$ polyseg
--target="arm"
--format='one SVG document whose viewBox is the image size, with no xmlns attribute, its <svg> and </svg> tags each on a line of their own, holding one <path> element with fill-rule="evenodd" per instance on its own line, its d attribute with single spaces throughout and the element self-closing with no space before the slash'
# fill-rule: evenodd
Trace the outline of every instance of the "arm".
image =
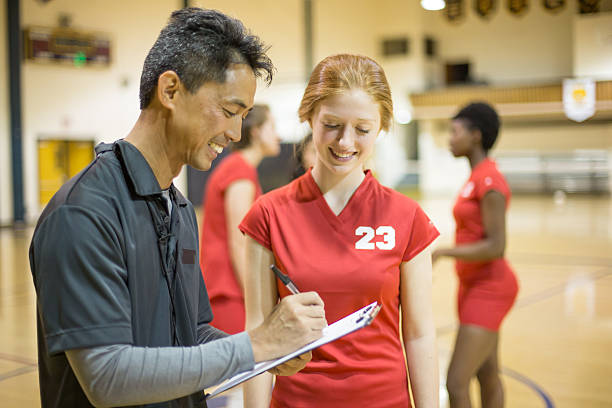
<svg viewBox="0 0 612 408">
<path fill-rule="evenodd" d="M 439 407 L 439 379 L 435 329 L 432 307 L 432 268 L 430 250 L 427 248 L 407 262 L 403 262 L 400 267 L 400 295 L 402 319 L 401 320 L 403 340 L 407 361 L 410 383 L 416 408 L 431 407 Z"/>
<path fill-rule="evenodd" d="M 284 297 L 279 303 L 275 277 L 268 267 L 274 262 L 273 254 L 248 236 L 247 244 L 249 259 L 249 269 L 247 277 L 247 289 L 245 298 L 246 312 L 246 326 L 252 342 L 255 361 L 261 361 L 287 354 L 308 343 L 321 337 L 322 330 L 327 324 L 325 318 L 322 299 L 313 291 Z M 272 376 L 267 372 L 245 383 L 244 392 L 245 407 L 268 407 L 270 403 L 272 382 Z M 306 353 L 269 371 L 276 375 L 291 375 L 304 368 L 311 358 L 311 353 Z"/>
<path fill-rule="evenodd" d="M 215 385 L 239 372 L 252 368 L 254 363 L 249 338 L 244 332 L 233 336 L 194 347 L 161 347 L 153 348 L 132 346 L 127 344 L 68 350 L 66 356 L 84 392 L 94 406 L 116 406 L 150 404 L 179 398 Z"/>
<path fill-rule="evenodd" d="M 491 260 L 503 257 L 505 250 L 506 240 L 505 235 L 505 213 L 506 205 L 504 196 L 499 191 L 491 190 L 485 194 L 481 202 L 481 212 L 485 237 L 480 241 L 449 248 L 441 248 L 434 251 L 433 256 L 434 262 L 441 257 L 446 256 L 469 261 L 484 261 Z"/>
<path fill-rule="evenodd" d="M 263 321 L 265 316 L 269 314 L 278 301 L 278 293 L 275 280 L 268 267 L 274 262 L 273 254 L 250 237 L 246 237 L 247 243 L 247 251 L 249 262 L 249 269 L 247 277 L 247 284 L 245 294 L 246 330 L 259 326 Z M 268 407 L 270 403 L 273 376 L 268 373 L 264 373 L 245 383 L 243 392 L 245 408 Z"/>
<path fill-rule="evenodd" d="M 230 257 L 235 274 L 243 293 L 245 292 L 246 260 L 246 241 L 245 237 L 241 232 L 238 227 L 241 221 L 247 213 L 253 202 L 255 194 L 255 186 L 250 180 L 237 180 L 228 186 L 225 193 L 224 202 L 228 235 Z"/>
<path fill-rule="evenodd" d="M 228 337 L 230 335 L 208 324 L 199 324 L 197 329 L 198 335 L 197 344 L 201 344 L 205 343 L 222 338 Z"/>
</svg>

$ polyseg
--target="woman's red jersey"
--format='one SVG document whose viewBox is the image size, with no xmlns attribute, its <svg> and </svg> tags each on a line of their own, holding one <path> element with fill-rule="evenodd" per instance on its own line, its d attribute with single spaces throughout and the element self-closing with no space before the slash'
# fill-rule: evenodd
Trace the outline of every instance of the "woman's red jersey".
<svg viewBox="0 0 612 408">
<path fill-rule="evenodd" d="M 241 230 L 273 252 L 277 265 L 293 280 L 300 291 L 316 291 L 324 301 L 327 321 L 331 323 L 374 301 L 382 303 L 382 309 L 371 325 L 314 350 L 312 361 L 296 375 L 277 378 L 272 398 L 272 407 L 309 407 L 330 408 L 372 406 L 379 407 L 410 407 L 406 365 L 400 338 L 399 314 L 400 300 L 400 264 L 410 260 L 428 246 L 440 234 L 416 202 L 382 185 L 367 171 L 364 179 L 340 214 L 336 216 L 329 207 L 309 171 L 288 185 L 263 196 L 258 200 L 240 225 Z M 281 298 L 290 294 L 281 282 L 276 282 Z"/>
<path fill-rule="evenodd" d="M 255 185 L 256 191 L 255 199 L 261 195 L 261 188 L 259 183 L 256 169 L 247 162 L 238 151 L 226 157 L 213 172 L 207 184 L 204 201 L 204 216 L 200 244 L 200 264 L 208 293 L 213 313 L 212 325 L 230 334 L 234 334 L 243 331 L 245 327 L 245 314 L 243 294 L 235 274 L 230 257 L 228 231 L 225 208 L 225 192 L 230 185 L 239 180 L 249 180 Z"/>
</svg>

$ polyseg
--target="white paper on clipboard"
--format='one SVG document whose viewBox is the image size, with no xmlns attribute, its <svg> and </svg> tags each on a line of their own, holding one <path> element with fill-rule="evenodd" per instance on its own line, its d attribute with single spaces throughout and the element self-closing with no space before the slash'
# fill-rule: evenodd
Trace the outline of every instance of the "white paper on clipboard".
<svg viewBox="0 0 612 408">
<path fill-rule="evenodd" d="M 339 320 L 323 329 L 323 334 L 321 338 L 295 351 L 277 359 L 257 363 L 252 370 L 240 373 L 222 383 L 218 386 L 210 390 L 211 392 L 206 394 L 206 398 L 210 399 L 231 388 L 274 367 L 294 358 L 304 353 L 328 343 L 362 328 L 370 324 L 375 317 L 381 307 L 376 301 L 366 306 Z"/>
</svg>

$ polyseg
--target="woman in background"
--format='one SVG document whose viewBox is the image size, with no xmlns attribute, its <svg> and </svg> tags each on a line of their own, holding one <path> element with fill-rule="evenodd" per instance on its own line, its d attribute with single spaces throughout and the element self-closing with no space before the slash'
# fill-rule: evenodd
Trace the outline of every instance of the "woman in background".
<svg viewBox="0 0 612 408">
<path fill-rule="evenodd" d="M 237 226 L 256 198 L 261 195 L 261 189 L 258 179 L 256 168 L 263 158 L 278 155 L 280 151 L 280 143 L 269 108 L 265 105 L 255 105 L 242 122 L 241 140 L 231 145 L 234 152 L 225 158 L 213 172 L 207 184 L 204 200 L 204 217 L 200 241 L 201 267 L 213 312 L 212 325 L 230 334 L 235 334 L 245 330 L 244 281 L 246 255 L 245 250 L 245 239 Z"/>
<path fill-rule="evenodd" d="M 316 160 L 316 153 L 313 142 L 312 136 L 312 132 L 310 132 L 295 146 L 294 155 L 296 162 L 296 166 L 292 178 L 293 179 L 297 178 L 303 175 L 309 168 L 313 167 Z"/>
<path fill-rule="evenodd" d="M 315 67 L 300 104 L 299 117 L 311 125 L 316 158 L 313 167 L 288 185 L 272 191 L 258 199 L 239 226 L 248 236 L 247 327 L 255 327 L 289 291 L 274 276 L 269 267 L 273 262 L 289 276 L 301 291 L 316 291 L 324 301 L 327 321 L 333 322 L 376 300 L 383 307 L 370 326 L 313 350 L 311 362 L 299 373 L 290 377 L 278 377 L 271 396 L 272 378 L 267 372 L 245 384 L 245 407 L 339 408 L 344 407 L 410 407 L 410 389 L 417 407 L 438 407 L 438 379 L 436 341 L 431 302 L 431 254 L 428 247 L 439 233 L 416 202 L 380 184 L 363 165 L 373 152 L 375 140 L 381 131 L 389 129 L 392 118 L 391 92 L 383 70 L 378 63 L 368 57 L 344 54 L 327 57 Z"/>
<path fill-rule="evenodd" d="M 441 257 L 452 257 L 456 259 L 456 269 L 459 280 L 458 309 L 460 324 L 452 357 L 448 371 L 447 386 L 451 408 L 470 407 L 469 387 L 470 379 L 476 376 L 480 384 L 482 408 L 502 407 L 504 402 L 503 387 L 498 373 L 500 365 L 498 358 L 499 327 L 512 306 L 518 291 L 517 279 L 504 256 L 506 244 L 506 213 L 511 194 L 505 179 L 488 155 L 497 138 L 500 125 L 499 117 L 494 109 L 486 103 L 473 103 L 466 106 L 457 113 L 451 123 L 450 150 L 455 157 L 466 157 L 473 172 L 461 191 L 454 206 L 453 212 L 456 223 L 456 246 L 451 248 L 441 248 L 434 251 L 433 256 L 434 262 Z"/>
</svg>

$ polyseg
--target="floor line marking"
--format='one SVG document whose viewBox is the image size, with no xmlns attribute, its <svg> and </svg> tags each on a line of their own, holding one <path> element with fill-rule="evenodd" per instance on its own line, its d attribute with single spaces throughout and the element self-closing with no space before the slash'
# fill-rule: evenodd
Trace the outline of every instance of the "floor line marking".
<svg viewBox="0 0 612 408">
<path fill-rule="evenodd" d="M 0 353 L 0 359 L 3 360 L 15 362 L 23 364 L 28 366 L 32 366 L 37 367 L 37 362 L 23 357 L 17 356 L 12 355 L 4 353 Z"/>
<path fill-rule="evenodd" d="M 21 367 L 3 374 L 0 374 L 0 382 L 8 379 L 11 378 L 31 372 L 36 371 L 38 367 L 27 366 L 25 367 Z"/>
<path fill-rule="evenodd" d="M 546 408 L 554 408 L 554 404 L 551 397 L 545 390 L 532 380 L 525 376 L 511 369 L 506 367 L 502 367 L 501 373 L 522 383 L 526 385 L 537 393 L 543 400 L 545 404 Z"/>
</svg>

